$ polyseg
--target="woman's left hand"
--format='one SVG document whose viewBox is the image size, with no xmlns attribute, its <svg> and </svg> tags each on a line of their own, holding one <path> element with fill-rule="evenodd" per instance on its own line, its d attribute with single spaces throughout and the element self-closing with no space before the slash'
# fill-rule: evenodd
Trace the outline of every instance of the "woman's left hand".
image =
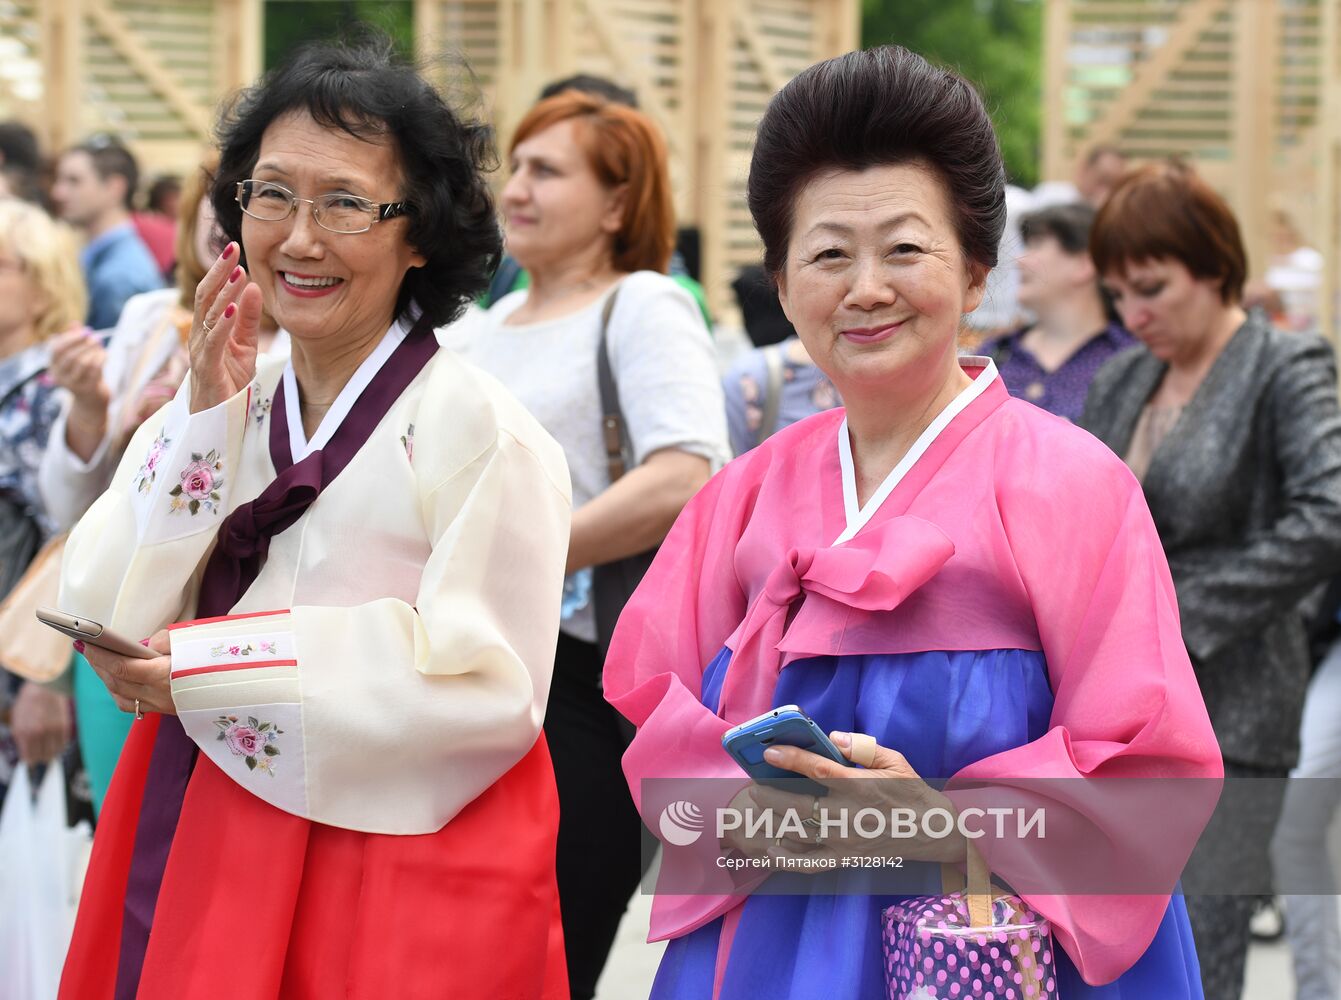
<svg viewBox="0 0 1341 1000">
<path fill-rule="evenodd" d="M 896 856 L 910 860 L 937 862 L 963 861 L 968 843 L 957 827 L 958 813 L 950 800 L 923 781 L 900 752 L 877 745 L 871 765 L 865 768 L 847 767 L 819 755 L 791 746 L 772 746 L 763 754 L 768 763 L 816 781 L 829 789 L 828 796 L 800 795 L 761 785 L 753 788 L 754 799 L 760 808 L 793 809 L 805 820 L 826 818 L 830 821 L 824 830 L 806 821 L 804 836 L 783 835 L 771 854 L 834 857 Z M 866 837 L 857 832 L 854 818 L 863 809 L 874 809 L 884 817 L 884 834 Z M 912 835 L 892 837 L 891 813 L 894 809 L 915 817 Z M 933 828 L 949 827 L 946 837 L 929 836 L 922 819 L 932 810 L 946 810 L 949 821 L 938 818 Z M 848 759 L 852 758 L 851 734 L 835 732 L 829 738 Z M 847 823 L 838 822 L 845 814 Z"/>
<path fill-rule="evenodd" d="M 176 711 L 171 692 L 170 681 L 171 658 L 168 631 L 164 629 L 155 634 L 147 644 L 152 651 L 163 654 L 149 660 L 123 656 L 90 644 L 84 644 L 81 651 L 107 688 L 119 708 L 126 712 L 135 712 L 137 700 L 140 711 L 175 715 Z"/>
</svg>

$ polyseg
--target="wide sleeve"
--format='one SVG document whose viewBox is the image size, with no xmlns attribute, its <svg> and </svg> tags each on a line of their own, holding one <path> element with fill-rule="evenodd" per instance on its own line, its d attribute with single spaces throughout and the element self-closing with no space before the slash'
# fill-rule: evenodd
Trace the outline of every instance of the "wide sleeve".
<svg viewBox="0 0 1341 1000">
<path fill-rule="evenodd" d="M 329 825 L 374 833 L 410 835 L 435 832 L 526 755 L 540 734 L 552 671 L 570 520 L 567 472 L 559 447 L 545 438 L 542 455 L 504 428 L 493 442 L 421 498 L 430 549 L 413 603 L 390 596 L 347 607 L 300 606 L 184 623 L 171 628 L 173 696 L 182 724 L 206 756 L 243 787 L 284 811 Z"/>
<path fill-rule="evenodd" d="M 1047 733 L 1038 740 L 978 761 L 956 775 L 947 792 L 960 809 L 988 806 L 1044 811 L 1046 836 L 985 837 L 977 842 L 992 868 L 1053 922 L 1055 932 L 1087 983 L 1106 983 L 1121 975 L 1145 952 L 1168 906 L 1168 895 L 1215 805 L 1223 772 L 1217 744 L 1181 635 L 1175 594 L 1156 531 L 1138 483 L 1120 463 L 1088 436 L 1070 436 L 1030 454 L 1018 454 L 999 491 L 1003 522 L 1017 568 L 1032 604 L 1055 698 Z M 1108 894 L 1082 895 L 1096 880 Z"/>
<path fill-rule="evenodd" d="M 622 760 L 634 801 L 650 831 L 658 834 L 661 803 L 644 802 L 645 779 L 732 779 L 696 784 L 697 802 L 709 816 L 715 806 L 726 806 L 735 792 L 750 782 L 722 748 L 721 738 L 731 725 L 701 702 L 703 672 L 744 617 L 747 599 L 732 569 L 732 558 L 747 511 L 732 483 L 738 462 L 714 478 L 686 505 L 618 621 L 604 669 L 604 689 L 607 700 L 638 729 Z M 714 895 L 658 895 L 653 914 L 652 941 L 682 933 L 715 917 L 723 907 L 740 901 Z M 721 801 L 706 801 L 714 791 Z"/>
<path fill-rule="evenodd" d="M 1250 533 L 1238 543 L 1174 552 L 1169 561 L 1183 614 L 1183 634 L 1189 650 L 1199 661 L 1209 659 L 1227 647 L 1259 632 L 1267 625 L 1296 606 L 1318 584 L 1334 576 L 1341 563 L 1341 410 L 1338 406 L 1335 359 L 1331 347 L 1318 336 L 1294 335 L 1271 383 L 1265 402 L 1271 437 L 1264 452 L 1273 455 L 1280 480 L 1278 515 L 1269 527 Z"/>
<path fill-rule="evenodd" d="M 189 383 L 185 383 L 174 399 L 136 432 L 109 486 L 74 528 L 64 551 L 59 602 L 63 611 L 93 619 L 131 638 L 145 638 L 179 617 L 184 609 L 194 605 L 200 569 L 230 504 L 248 428 L 250 386 L 212 408 L 193 414 L 189 412 Z"/>
<path fill-rule="evenodd" d="M 128 383 L 140 353 L 146 346 L 146 340 L 173 302 L 160 291 L 134 297 L 127 303 L 109 341 L 104 369 L 104 378 L 112 393 L 104 436 L 91 458 L 86 462 L 73 453 L 66 442 L 66 424 L 72 400 L 67 394 L 39 468 L 39 486 L 48 512 L 59 527 L 65 529 L 73 525 L 108 487 L 119 459 L 110 445 L 128 394 L 136 388 Z"/>
</svg>

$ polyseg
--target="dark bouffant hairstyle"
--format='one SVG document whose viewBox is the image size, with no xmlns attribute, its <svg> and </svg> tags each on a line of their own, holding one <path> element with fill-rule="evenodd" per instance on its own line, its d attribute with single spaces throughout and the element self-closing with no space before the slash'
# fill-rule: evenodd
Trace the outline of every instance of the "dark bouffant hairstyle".
<svg viewBox="0 0 1341 1000">
<path fill-rule="evenodd" d="M 758 130 L 748 178 L 748 205 L 765 247 L 765 268 L 775 278 L 785 266 L 797 195 L 816 174 L 831 169 L 861 170 L 875 166 L 916 162 L 930 166 L 945 183 L 954 212 L 959 243 L 968 260 L 987 270 L 997 264 L 998 246 L 1006 220 L 1005 176 L 998 142 L 987 111 L 974 87 L 955 73 L 931 66 L 924 58 L 899 46 L 883 46 L 840 56 L 811 66 L 787 84 L 770 102 Z"/>
<path fill-rule="evenodd" d="M 319 124 L 371 142 L 390 138 L 398 152 L 406 182 L 401 197 L 408 203 L 408 241 L 427 263 L 406 273 L 396 304 L 396 317 L 404 317 L 412 300 L 435 327 L 451 322 L 486 289 L 502 252 L 502 239 L 485 173 L 498 165 L 490 129 L 479 123 L 462 119 L 412 65 L 397 56 L 389 39 L 374 36 L 349 45 L 324 43 L 307 46 L 238 97 L 223 115 L 219 128 L 220 166 L 211 195 L 220 227 L 228 239 L 240 242 L 242 213 L 235 196 L 237 182 L 249 178 L 258 159 L 263 133 L 276 119 L 290 112 L 306 112 Z"/>
</svg>

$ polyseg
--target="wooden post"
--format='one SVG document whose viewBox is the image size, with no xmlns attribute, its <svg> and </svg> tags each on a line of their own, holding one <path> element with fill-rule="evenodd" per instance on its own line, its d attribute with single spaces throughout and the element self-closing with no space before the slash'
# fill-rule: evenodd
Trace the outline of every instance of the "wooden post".
<svg viewBox="0 0 1341 1000">
<path fill-rule="evenodd" d="M 695 39 L 698 49 L 698 78 L 695 89 L 695 160 L 697 216 L 701 232 L 702 278 L 711 311 L 718 316 L 730 307 L 729 238 L 729 218 L 726 197 L 727 187 L 730 93 L 733 50 L 733 6 L 749 0 L 704 0 L 700 3 Z"/>
<path fill-rule="evenodd" d="M 43 127 L 46 148 L 55 153 L 81 139 L 84 127 L 82 109 L 83 73 L 82 51 L 84 47 L 85 19 L 82 0 L 65 0 L 59 3 L 51 2 L 38 4 L 41 18 L 41 45 L 40 52 L 44 73 L 44 118 Z"/>
<path fill-rule="evenodd" d="M 1071 179 L 1073 155 L 1068 142 L 1067 113 L 1067 88 L 1071 24 L 1070 11 L 1070 0 L 1045 0 L 1044 47 L 1044 78 L 1042 119 L 1043 123 L 1042 176 L 1043 180 L 1067 180 Z"/>
<path fill-rule="evenodd" d="M 1334 343 L 1338 343 L 1338 284 L 1337 269 L 1341 264 L 1341 166 L 1337 159 L 1341 156 L 1341 0 L 1322 0 L 1320 71 L 1322 94 L 1319 111 L 1317 156 L 1318 160 L 1317 208 L 1313 215 L 1312 243 L 1323 255 L 1325 261 L 1319 291 L 1319 330 Z"/>
<path fill-rule="evenodd" d="M 1254 0 L 1253 3 L 1234 4 L 1235 96 L 1234 148 L 1235 170 L 1231 199 L 1248 253 L 1249 277 L 1258 279 L 1265 274 L 1270 255 L 1270 195 L 1273 162 L 1277 141 L 1275 116 L 1279 51 L 1279 0 Z"/>
<path fill-rule="evenodd" d="M 252 85 L 262 72 L 263 32 L 262 0 L 215 0 L 215 26 L 216 76 L 218 96 L 222 98 L 240 88 Z"/>
</svg>

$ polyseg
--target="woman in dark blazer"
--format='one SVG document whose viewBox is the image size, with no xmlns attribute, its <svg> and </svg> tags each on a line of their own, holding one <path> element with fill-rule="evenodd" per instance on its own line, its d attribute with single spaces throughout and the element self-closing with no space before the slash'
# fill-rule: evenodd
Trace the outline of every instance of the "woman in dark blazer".
<svg viewBox="0 0 1341 1000">
<path fill-rule="evenodd" d="M 1139 478 L 1163 543 L 1177 591 L 1183 633 L 1224 755 L 1226 776 L 1284 778 L 1297 757 L 1299 724 L 1310 665 L 1300 603 L 1316 585 L 1341 571 L 1341 426 L 1333 352 L 1320 336 L 1282 333 L 1240 306 L 1247 262 L 1237 224 L 1225 202 L 1186 166 L 1166 163 L 1129 174 L 1100 212 L 1092 234 L 1090 252 L 1126 326 L 1144 344 L 1109 360 L 1093 382 L 1080 423 L 1111 447 Z M 1237 1000 L 1241 993 L 1253 896 L 1188 896 L 1207 1000 Z M 1238 826 L 1232 862 L 1262 872 L 1285 783 L 1271 782 L 1270 802 Z"/>
</svg>

